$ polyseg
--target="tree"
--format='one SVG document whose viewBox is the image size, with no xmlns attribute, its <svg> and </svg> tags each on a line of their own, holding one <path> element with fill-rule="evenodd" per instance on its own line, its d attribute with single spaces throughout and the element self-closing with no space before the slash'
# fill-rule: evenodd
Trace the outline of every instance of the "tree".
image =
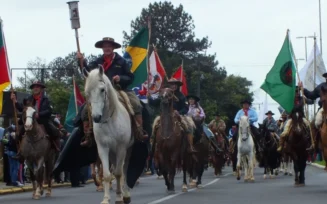
<svg viewBox="0 0 327 204">
<path fill-rule="evenodd" d="M 196 38 L 194 32 L 195 25 L 192 16 L 185 11 L 182 5 L 176 7 L 170 2 L 165 1 L 161 2 L 150 3 L 147 8 L 142 9 L 141 14 L 136 19 L 131 21 L 131 31 L 129 34 L 125 31 L 123 32 L 124 38 L 123 47 L 126 47 L 132 38 L 141 28 L 147 25 L 148 18 L 151 17 L 151 35 L 150 44 L 154 44 L 167 73 L 168 77 L 180 66 L 183 60 L 184 70 L 186 74 L 188 89 L 190 94 L 196 94 L 199 84 L 201 92 L 201 105 L 205 110 L 208 122 L 216 111 L 220 111 L 225 118 L 232 120 L 240 107 L 239 103 L 241 99 L 252 96 L 249 92 L 249 87 L 253 84 L 245 78 L 232 75 L 228 76 L 225 67 L 219 66 L 219 62 L 216 59 L 216 54 L 211 55 L 207 55 L 206 51 L 211 45 L 208 36 L 201 38 Z"/>
<path fill-rule="evenodd" d="M 64 57 L 58 57 L 53 60 L 47 64 L 45 61 L 38 57 L 33 61 L 27 62 L 27 71 L 29 72 L 26 76 L 26 83 L 27 89 L 33 81 L 40 81 L 43 76 L 45 83 L 46 87 L 46 92 L 51 101 L 53 108 L 53 112 L 61 114 L 63 120 L 60 122 L 64 121 L 69 101 L 70 95 L 73 89 L 72 77 L 75 76 L 75 81 L 79 87 L 84 87 L 84 80 L 79 70 L 78 64 L 78 60 L 76 60 L 76 52 L 73 52 Z M 14 88 L 17 90 L 25 92 L 29 92 L 25 88 L 25 77 L 17 77 L 20 85 Z M 98 56 L 91 55 L 84 57 L 89 61 L 93 61 Z M 84 89 L 79 88 L 83 93 Z"/>
</svg>

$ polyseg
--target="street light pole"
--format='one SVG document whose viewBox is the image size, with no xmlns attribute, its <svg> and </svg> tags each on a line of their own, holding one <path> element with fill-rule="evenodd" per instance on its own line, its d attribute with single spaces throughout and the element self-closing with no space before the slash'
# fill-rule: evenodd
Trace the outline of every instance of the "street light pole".
<svg viewBox="0 0 327 204">
<path fill-rule="evenodd" d="M 319 0 L 319 20 L 320 34 L 320 52 L 322 56 L 322 33 L 321 18 L 321 1 Z"/>
</svg>

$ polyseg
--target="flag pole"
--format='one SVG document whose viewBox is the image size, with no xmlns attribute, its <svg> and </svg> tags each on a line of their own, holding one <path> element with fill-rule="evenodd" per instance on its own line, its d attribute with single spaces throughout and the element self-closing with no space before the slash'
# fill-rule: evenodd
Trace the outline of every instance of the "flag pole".
<svg viewBox="0 0 327 204">
<path fill-rule="evenodd" d="M 76 95 L 76 91 L 75 87 L 76 85 L 74 77 L 74 74 L 73 76 L 73 87 L 74 99 L 75 103 L 76 115 L 77 117 L 78 112 L 78 108 L 76 99 L 77 99 Z"/>
<path fill-rule="evenodd" d="M 314 87 L 316 87 L 316 65 L 317 67 L 316 60 L 316 35 L 314 32 Z M 316 112 L 316 103 L 314 103 L 314 115 Z"/>
<path fill-rule="evenodd" d="M 6 64 L 8 68 L 10 71 L 10 83 L 11 89 L 10 87 L 11 94 L 14 94 L 14 90 L 11 80 L 12 82 L 12 69 L 11 71 L 10 66 L 8 56 L 7 48 L 4 34 L 3 27 L 3 21 L 0 17 L 1 31 L 2 32 L 1 34 L 3 38 L 6 56 Z M 12 101 L 13 105 L 14 113 L 15 131 L 16 135 L 18 135 L 18 119 L 16 105 L 14 101 Z"/>
<path fill-rule="evenodd" d="M 77 49 L 78 52 L 81 53 L 79 39 L 78 30 L 80 27 L 80 20 L 79 15 L 78 2 L 80 1 L 71 1 L 66 3 L 69 5 L 70 16 L 71 24 L 71 28 L 75 30 L 75 34 Z M 90 103 L 87 102 L 87 100 L 86 100 L 86 104 L 88 111 L 88 115 L 89 127 L 92 128 L 93 122 L 92 124 L 91 115 L 91 110 Z M 79 59 L 81 75 L 83 72 L 83 59 Z M 84 85 L 85 87 L 86 80 L 84 81 Z"/>
<path fill-rule="evenodd" d="M 151 33 L 151 16 L 149 16 L 147 20 L 148 32 L 148 40 L 147 55 L 147 92 L 149 91 L 150 85 L 150 62 L 149 60 L 150 56 L 149 52 L 150 54 Z"/>
</svg>

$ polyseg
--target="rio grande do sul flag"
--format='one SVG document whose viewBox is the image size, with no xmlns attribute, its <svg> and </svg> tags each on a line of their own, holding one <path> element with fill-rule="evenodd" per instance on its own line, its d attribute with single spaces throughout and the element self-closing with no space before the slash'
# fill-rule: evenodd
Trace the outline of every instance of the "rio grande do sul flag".
<svg viewBox="0 0 327 204">
<path fill-rule="evenodd" d="M 295 92 L 296 84 L 295 86 L 296 80 L 296 70 L 294 58 L 294 54 L 291 42 L 289 36 L 289 31 L 288 29 L 284 42 L 280 51 L 277 57 L 273 66 L 266 76 L 265 80 L 261 87 L 266 93 L 270 95 L 272 99 L 273 99 L 284 109 L 289 113 L 291 112 L 294 106 Z"/>
<path fill-rule="evenodd" d="M 164 80 L 166 76 L 165 68 L 163 66 L 156 50 L 154 50 L 151 54 L 149 58 L 149 71 L 148 75 L 149 81 L 149 91 L 148 88 L 148 80 L 147 80 L 143 83 L 140 91 L 138 92 L 140 96 L 144 96 L 148 93 L 153 96 L 153 95 L 157 95 L 159 91 L 162 87 Z"/>
<path fill-rule="evenodd" d="M 0 113 L 2 112 L 3 100 L 3 90 L 9 86 L 11 82 L 9 66 L 7 53 L 5 41 L 3 29 L 3 22 L 0 18 L 0 74 Z"/>
<path fill-rule="evenodd" d="M 180 87 L 180 91 L 186 96 L 188 95 L 188 92 L 186 79 L 185 74 L 183 69 L 183 65 L 181 65 L 172 76 L 171 78 L 177 79 L 178 80 L 182 82 L 184 84 Z"/>
</svg>

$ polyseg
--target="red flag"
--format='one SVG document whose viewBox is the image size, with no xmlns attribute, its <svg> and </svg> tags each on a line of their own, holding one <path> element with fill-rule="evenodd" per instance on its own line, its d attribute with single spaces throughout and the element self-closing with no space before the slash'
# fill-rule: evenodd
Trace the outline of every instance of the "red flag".
<svg viewBox="0 0 327 204">
<path fill-rule="evenodd" d="M 83 103 L 84 105 L 85 100 L 80 91 L 73 77 L 74 92 L 75 99 L 75 103 L 76 103 L 75 105 L 78 109 Z"/>
<path fill-rule="evenodd" d="M 180 90 L 185 96 L 188 95 L 187 83 L 185 75 L 182 64 L 172 76 L 172 78 L 176 78 L 175 79 L 180 81 L 184 84 L 180 87 Z"/>
</svg>

